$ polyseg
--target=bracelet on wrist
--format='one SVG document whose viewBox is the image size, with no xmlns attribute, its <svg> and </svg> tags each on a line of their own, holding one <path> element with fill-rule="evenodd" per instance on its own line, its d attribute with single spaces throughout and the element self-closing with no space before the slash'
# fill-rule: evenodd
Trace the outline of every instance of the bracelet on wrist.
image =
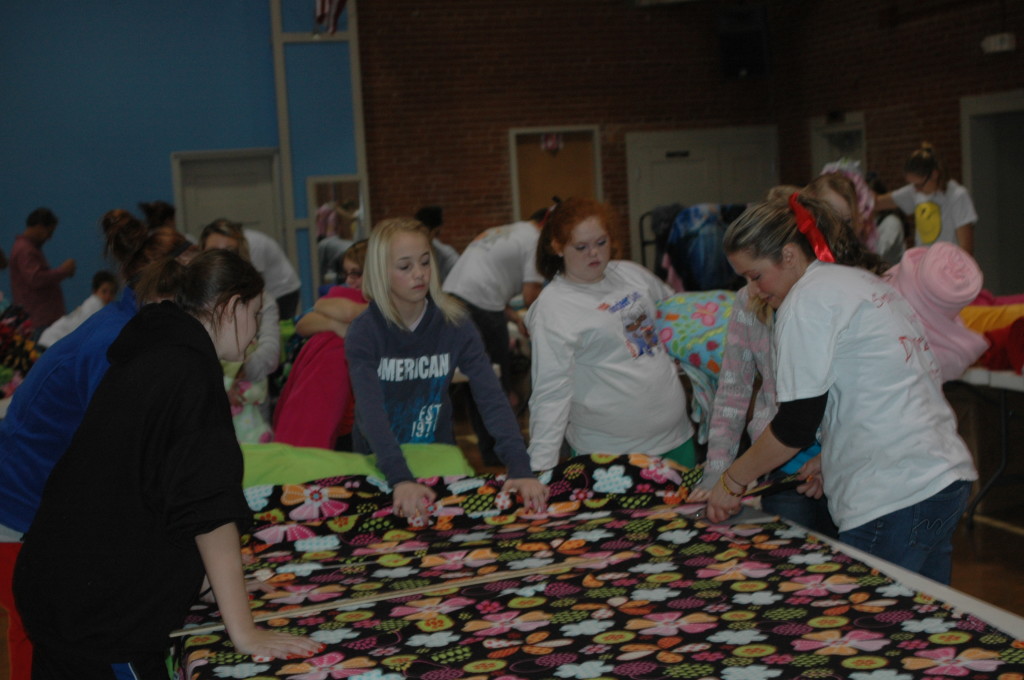
<svg viewBox="0 0 1024 680">
<path fill-rule="evenodd" d="M 726 471 L 722 475 L 720 478 L 721 485 L 726 492 L 731 496 L 737 498 L 742 498 L 744 494 L 745 488 L 737 483 Z M 726 480 L 727 477 L 734 483 L 741 488 L 741 492 L 733 492 Z"/>
</svg>

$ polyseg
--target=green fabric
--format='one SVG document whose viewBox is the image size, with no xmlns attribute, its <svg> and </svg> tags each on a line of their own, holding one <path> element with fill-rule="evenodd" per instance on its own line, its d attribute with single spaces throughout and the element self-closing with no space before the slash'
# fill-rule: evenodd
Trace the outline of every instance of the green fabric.
<svg viewBox="0 0 1024 680">
<path fill-rule="evenodd" d="M 663 454 L 662 457 L 673 461 L 689 469 L 695 468 L 696 464 L 696 452 L 692 437 L 679 446 Z"/>
<path fill-rule="evenodd" d="M 671 460 L 691 470 L 696 467 L 696 450 L 693 441 L 693 437 L 671 450 L 666 452 L 659 457 Z M 581 456 L 577 450 L 570 448 L 570 453 L 572 457 Z"/>
<path fill-rule="evenodd" d="M 241 444 L 245 465 L 243 488 L 260 485 L 297 484 L 323 478 L 346 475 L 358 475 L 384 478 L 376 466 L 374 456 L 348 452 L 339 452 L 326 449 L 297 447 L 282 443 L 265 443 L 261 444 Z M 467 475 L 471 476 L 476 474 L 457 446 L 442 444 L 403 444 L 402 449 L 413 475 L 419 478 L 436 476 Z"/>
</svg>

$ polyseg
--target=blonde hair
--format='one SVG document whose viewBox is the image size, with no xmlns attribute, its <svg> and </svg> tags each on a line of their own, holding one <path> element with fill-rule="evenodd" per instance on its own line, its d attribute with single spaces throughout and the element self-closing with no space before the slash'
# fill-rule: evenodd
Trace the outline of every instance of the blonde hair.
<svg viewBox="0 0 1024 680">
<path fill-rule="evenodd" d="M 825 201 L 826 192 L 830 190 L 840 197 L 846 204 L 850 213 L 849 225 L 853 232 L 862 242 L 866 242 L 866 230 L 867 226 L 859 209 L 859 202 L 854 182 L 844 175 L 838 172 L 830 172 L 819 175 L 803 189 L 802 194 L 809 197 Z"/>
<path fill-rule="evenodd" d="M 797 245 L 811 263 L 817 259 L 809 240 L 798 230 L 795 217 L 787 199 L 777 198 L 766 202 L 752 205 L 727 228 L 723 241 L 723 248 L 727 254 L 744 251 L 753 259 L 767 259 L 777 264 L 781 263 L 783 248 L 790 243 Z M 837 264 L 858 267 L 880 276 L 889 266 L 877 256 L 864 248 L 852 230 L 826 202 L 799 193 L 799 202 L 813 215 L 817 227 L 831 250 Z M 752 297 L 750 308 L 766 324 L 771 317 L 770 308 L 761 301 Z"/>
<path fill-rule="evenodd" d="M 802 188 L 795 185 L 782 184 L 784 185 L 777 185 L 770 188 L 765 195 L 765 201 L 770 201 L 782 198 L 787 200 L 792 193 L 800 192 Z"/>
<path fill-rule="evenodd" d="M 416 219 L 409 217 L 400 217 L 383 220 L 374 227 L 368 240 L 362 291 L 365 298 L 376 303 L 381 313 L 388 322 L 404 330 L 408 330 L 403 321 L 391 296 L 389 272 L 391 267 L 390 247 L 395 236 L 400 233 L 420 234 L 428 248 L 431 274 L 428 286 L 429 295 L 448 323 L 455 324 L 465 316 L 465 309 L 456 299 L 442 291 L 440 279 L 437 275 L 436 257 L 432 246 L 428 228 Z"/>
<path fill-rule="evenodd" d="M 206 242 L 211 235 L 216 234 L 235 240 L 238 244 L 237 252 L 240 257 L 247 262 L 251 261 L 250 253 L 248 243 L 244 233 L 242 224 L 231 221 L 225 218 L 219 218 L 205 226 L 200 236 L 200 246 L 204 251 L 206 248 Z"/>
</svg>

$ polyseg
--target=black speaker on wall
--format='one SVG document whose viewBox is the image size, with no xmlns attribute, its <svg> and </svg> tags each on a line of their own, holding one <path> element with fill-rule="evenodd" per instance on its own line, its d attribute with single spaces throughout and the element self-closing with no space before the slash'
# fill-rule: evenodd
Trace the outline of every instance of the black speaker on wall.
<svg viewBox="0 0 1024 680">
<path fill-rule="evenodd" d="M 726 78 L 737 79 L 759 78 L 768 75 L 770 68 L 767 21 L 767 11 L 764 5 L 743 5 L 731 7 L 719 7 L 717 15 L 717 25 L 723 74 Z"/>
</svg>

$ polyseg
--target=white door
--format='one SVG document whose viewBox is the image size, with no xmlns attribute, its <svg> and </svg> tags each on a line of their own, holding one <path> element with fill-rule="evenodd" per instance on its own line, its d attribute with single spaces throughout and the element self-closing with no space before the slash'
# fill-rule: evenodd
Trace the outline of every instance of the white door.
<svg viewBox="0 0 1024 680">
<path fill-rule="evenodd" d="M 1001 93 L 963 98 L 961 102 L 961 137 L 963 152 L 963 182 L 970 192 L 978 215 L 974 233 L 974 255 L 984 275 L 984 286 L 999 296 L 1024 292 L 1024 268 L 1020 264 L 1020 254 L 1024 248 L 1024 230 L 1020 230 L 1020 197 L 1024 191 L 1024 166 L 1019 162 L 1024 150 L 1024 89 Z"/>
<path fill-rule="evenodd" d="M 849 112 L 833 118 L 825 117 L 812 118 L 810 122 L 810 131 L 812 163 L 812 177 L 817 176 L 825 165 L 845 158 L 860 163 L 861 172 L 867 173 L 865 157 L 866 144 L 863 112 Z"/>
<path fill-rule="evenodd" d="M 283 216 L 277 151 L 273 149 L 248 149 L 244 150 L 208 152 L 175 152 L 172 157 L 175 184 L 176 218 L 179 229 L 196 240 L 205 225 L 218 218 L 225 218 L 242 223 L 244 227 L 259 230 L 273 237 L 291 254 L 295 251 L 283 236 Z"/>
<path fill-rule="evenodd" d="M 778 183 L 777 164 L 777 131 L 774 125 L 737 128 L 721 128 L 645 133 L 630 133 L 626 134 L 631 254 L 635 261 L 653 264 L 654 246 L 648 245 L 643 260 L 641 241 L 653 239 L 653 233 L 640 234 L 641 217 L 656 207 L 678 203 L 684 206 L 700 203 L 746 203 L 761 199 L 769 188 Z"/>
</svg>

